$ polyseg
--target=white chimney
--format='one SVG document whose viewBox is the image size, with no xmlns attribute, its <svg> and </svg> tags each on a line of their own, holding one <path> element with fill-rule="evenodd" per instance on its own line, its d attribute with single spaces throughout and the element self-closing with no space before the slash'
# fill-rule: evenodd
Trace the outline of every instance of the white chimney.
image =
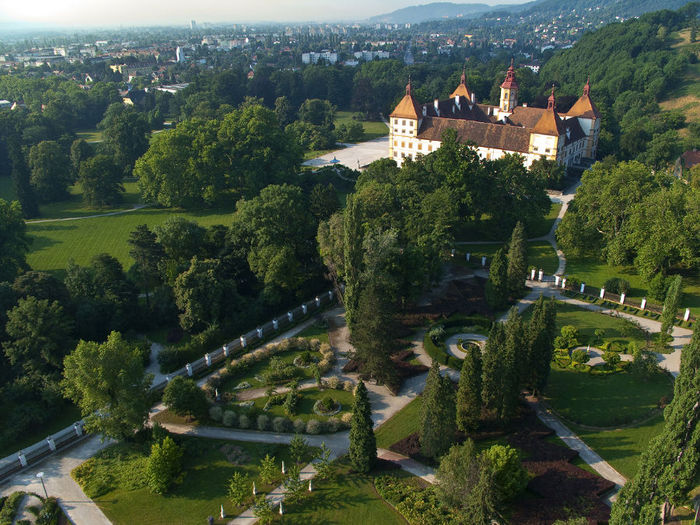
<svg viewBox="0 0 700 525">
<path fill-rule="evenodd" d="M 440 100 L 436 99 L 434 101 L 434 106 L 435 112 L 437 116 L 440 116 L 439 105 L 439 101 Z"/>
<path fill-rule="evenodd" d="M 472 104 L 475 104 L 475 94 L 473 93 L 471 93 L 471 100 Z"/>
<path fill-rule="evenodd" d="M 524 107 L 528 107 L 528 104 L 527 103 L 523 103 L 522 106 Z"/>
<path fill-rule="evenodd" d="M 457 108 L 457 109 L 461 110 L 461 104 L 460 95 L 457 95 L 455 98 L 455 104 Z"/>
<path fill-rule="evenodd" d="M 427 116 L 427 106 L 424 105 L 422 108 L 422 112 L 424 118 L 425 117 Z"/>
</svg>

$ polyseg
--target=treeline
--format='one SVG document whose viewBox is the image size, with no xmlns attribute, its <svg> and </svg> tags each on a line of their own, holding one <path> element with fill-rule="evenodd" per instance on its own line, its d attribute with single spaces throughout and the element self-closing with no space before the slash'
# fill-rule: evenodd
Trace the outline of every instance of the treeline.
<svg viewBox="0 0 700 525">
<path fill-rule="evenodd" d="M 285 308 L 326 288 L 315 240 L 318 224 L 337 210 L 340 204 L 335 190 L 327 181 L 331 174 L 326 169 L 319 174 L 299 177 L 299 185 L 269 185 L 255 197 L 240 201 L 229 225 L 217 225 L 207 228 L 180 217 L 172 217 L 152 230 L 143 224 L 131 233 L 128 243 L 134 263 L 127 272 L 115 258 L 107 254 L 96 255 L 86 267 L 69 262 L 64 282 L 46 273 L 30 271 L 25 258 L 29 243 L 19 205 L 0 200 L 1 253 L 0 284 L 0 380 L 0 396 L 5 401 L 0 442 L 6 443 L 51 418 L 53 410 L 62 405 L 59 385 L 64 357 L 74 349 L 78 340 L 103 342 L 111 331 L 123 333 L 128 340 L 136 340 L 136 333 L 167 326 L 171 343 L 190 333 L 191 341 L 180 349 L 163 350 L 159 362 L 168 371 L 178 367 Z M 151 349 L 143 344 L 141 356 L 147 362 Z"/>
<path fill-rule="evenodd" d="M 622 160 L 638 160 L 658 169 L 663 168 L 676 159 L 682 151 L 700 145 L 700 129 L 696 123 L 690 123 L 690 138 L 681 140 L 678 130 L 686 125 L 684 115 L 679 112 L 662 112 L 658 104 L 682 79 L 689 65 L 698 61 L 695 54 L 673 49 L 672 32 L 689 26 L 697 17 L 698 3 L 691 3 L 676 11 L 665 10 L 645 14 L 636 19 L 610 24 L 594 32 L 585 34 L 574 47 L 556 54 L 542 68 L 539 74 L 541 88 L 545 90 L 554 83 L 565 93 L 579 93 L 590 74 L 592 98 L 603 115 L 599 146 L 599 156 L 616 155 Z"/>
<path fill-rule="evenodd" d="M 369 166 L 359 177 L 354 194 L 349 196 L 345 208 L 320 224 L 318 232 L 319 248 L 330 277 L 338 285 L 345 283 L 343 301 L 356 352 L 355 357 L 364 373 L 390 385 L 396 381 L 390 361 L 394 338 L 393 321 L 396 312 L 417 296 L 427 284 L 438 279 L 442 264 L 441 252 L 453 245 L 455 232 L 460 226 L 479 224 L 485 211 L 500 210 L 494 217 L 496 226 L 504 232 L 511 231 L 518 220 L 522 220 L 526 229 L 549 210 L 550 202 L 544 190 L 545 181 L 529 174 L 518 156 L 506 156 L 497 160 L 481 160 L 473 148 L 456 142 L 454 134 L 446 132 L 441 149 L 414 162 L 407 160 L 399 170 L 392 159 L 380 160 Z"/>
<path fill-rule="evenodd" d="M 596 164 L 583 175 L 580 186 L 556 233 L 559 244 L 569 256 L 591 256 L 614 265 L 633 265 L 652 288 L 661 288 L 660 299 L 665 295 L 665 280 L 669 273 L 696 269 L 700 263 L 700 187 L 662 173 L 654 173 L 652 169 L 635 161 L 616 163 L 611 159 Z"/>
</svg>

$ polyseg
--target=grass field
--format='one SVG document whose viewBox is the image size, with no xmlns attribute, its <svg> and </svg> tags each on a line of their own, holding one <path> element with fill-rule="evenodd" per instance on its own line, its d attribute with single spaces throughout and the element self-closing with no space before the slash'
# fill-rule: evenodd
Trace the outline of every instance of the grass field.
<svg viewBox="0 0 700 525">
<path fill-rule="evenodd" d="M 359 120 L 364 129 L 364 136 L 362 141 L 370 140 L 384 136 L 389 133 L 389 129 L 383 121 L 365 121 Z M 337 127 L 342 124 L 348 124 L 356 121 L 352 117 L 354 113 L 347 111 L 337 111 L 335 119 L 335 126 Z"/>
<path fill-rule="evenodd" d="M 324 343 L 329 343 L 328 332 L 328 328 L 322 323 L 317 322 L 311 325 L 300 332 L 295 336 L 310 339 L 317 339 Z"/>
<path fill-rule="evenodd" d="M 352 471 L 346 460 L 342 459 L 336 462 L 336 470 L 327 480 L 319 481 L 314 480 L 312 493 L 306 495 L 302 502 L 284 504 L 285 516 L 277 515 L 274 523 L 309 525 L 332 524 L 357 525 L 379 524 L 384 525 L 404 524 L 407 522 L 392 507 L 383 500 L 375 490 L 373 480 L 375 476 L 388 474 L 403 478 L 412 476 L 403 470 L 380 471 L 375 470 L 367 474 L 360 474 Z"/>
<path fill-rule="evenodd" d="M 666 111 L 678 110 L 682 111 L 685 116 L 687 123 L 700 121 L 700 63 L 696 63 L 689 64 L 684 77 L 680 83 L 667 92 L 665 100 L 660 103 L 660 107 Z M 675 40 L 674 48 L 681 49 L 686 52 L 697 54 L 700 49 L 700 42 L 690 43 L 690 30 L 687 29 L 671 35 L 671 38 Z M 683 136 L 687 130 L 681 130 Z"/>
<path fill-rule="evenodd" d="M 128 254 L 129 248 L 127 241 L 131 232 L 140 224 L 146 224 L 151 228 L 164 222 L 169 216 L 180 216 L 196 221 L 203 226 L 218 224 L 230 225 L 232 211 L 224 210 L 179 211 L 168 209 L 146 208 L 120 215 L 70 221 L 28 224 L 27 231 L 32 241 L 27 259 L 30 266 L 36 270 L 47 271 L 62 276 L 69 258 L 81 265 L 88 265 L 93 256 L 100 253 L 108 253 L 117 258 L 127 269 L 133 262 Z"/>
<path fill-rule="evenodd" d="M 603 458 L 628 479 L 633 477 L 636 472 L 639 459 L 641 454 L 646 448 L 650 440 L 662 431 L 664 422 L 663 417 L 660 415 L 642 424 L 634 427 L 603 431 L 593 431 L 584 429 L 576 425 L 569 425 L 569 427 Z"/>
<path fill-rule="evenodd" d="M 480 241 L 505 241 L 509 240 L 511 232 L 499 232 L 490 221 L 491 216 L 484 213 L 479 224 L 475 226 L 467 228 L 463 228 L 456 236 L 457 241 L 477 242 Z M 549 212 L 526 232 L 527 238 L 535 238 L 547 235 L 550 231 L 561 209 L 562 205 L 558 203 L 552 202 Z"/>
<path fill-rule="evenodd" d="M 75 217 L 81 217 L 131 209 L 136 205 L 142 202 L 140 196 L 137 181 L 124 182 L 125 192 L 121 203 L 117 206 L 104 208 L 96 208 L 88 206 L 83 201 L 81 188 L 77 184 L 69 187 L 70 196 L 67 200 L 40 205 L 40 216 L 36 219 L 49 219 Z"/>
<path fill-rule="evenodd" d="M 227 482 L 235 471 L 241 472 L 256 480 L 257 489 L 262 493 L 278 485 L 280 479 L 265 487 L 257 477 L 260 459 L 269 454 L 276 457 L 278 465 L 282 460 L 291 463 L 287 446 L 280 445 L 190 438 L 182 438 L 186 448 L 184 456 L 184 481 L 165 496 L 153 494 L 145 486 L 130 488 L 116 478 L 106 493 L 93 499 L 111 522 L 117 525 L 129 525 L 146 522 L 150 525 L 199 525 L 206 523 L 207 515 L 218 516 L 221 504 L 228 516 L 237 516 L 248 504 L 235 509 L 226 496 Z M 110 448 L 96 456 L 96 468 L 92 469 L 95 476 L 106 469 L 113 477 L 114 471 L 127 473 L 129 484 L 139 486 L 138 479 L 144 460 L 148 453 L 147 446 L 127 445 L 116 445 L 122 449 Z M 242 464 L 237 465 L 229 461 L 222 447 L 232 445 L 242 452 L 237 459 L 245 458 Z M 107 456 L 122 451 L 116 462 Z M 217 520 L 216 524 L 224 524 L 229 520 Z"/>
<path fill-rule="evenodd" d="M 618 341 L 625 345 L 633 341 L 643 348 L 646 344 L 645 334 L 631 323 L 622 318 L 618 318 L 584 309 L 570 304 L 558 302 L 556 324 L 558 333 L 563 326 L 570 325 L 577 327 L 579 334 L 579 344 L 584 345 L 590 344 L 595 338 L 595 330 L 600 329 L 605 330 L 604 341 Z M 529 308 L 523 316 L 528 320 L 531 310 Z"/>
<path fill-rule="evenodd" d="M 418 431 L 420 424 L 420 413 L 422 402 L 422 397 L 418 396 L 375 430 L 376 441 L 379 448 L 387 448 L 402 439 Z"/>
<path fill-rule="evenodd" d="M 103 141 L 103 136 L 101 131 L 97 129 L 88 129 L 90 130 L 85 130 L 77 132 L 76 135 L 77 137 L 82 139 L 89 143 L 97 143 Z"/>
<path fill-rule="evenodd" d="M 550 274 L 555 273 L 558 268 L 559 262 L 556 253 L 550 244 L 546 241 L 531 241 L 527 243 L 528 249 L 528 266 L 533 266 L 544 269 L 545 273 Z M 486 256 L 489 262 L 498 250 L 504 246 L 500 244 L 470 244 L 468 245 L 460 245 L 455 256 L 461 264 L 465 261 L 465 255 L 468 251 L 471 255 L 470 262 L 471 266 L 477 268 L 481 266 L 481 257 Z"/>
<path fill-rule="evenodd" d="M 606 280 L 612 277 L 620 277 L 630 282 L 631 289 L 626 297 L 638 301 L 647 296 L 647 285 L 633 267 L 608 265 L 607 263 L 590 258 L 567 258 L 566 272 L 569 277 L 573 277 L 591 286 L 602 287 Z M 696 271 L 695 274 L 689 273 L 683 276 L 683 289 L 684 295 L 681 302 L 681 309 L 689 307 L 694 316 L 700 317 L 700 276 Z"/>
<path fill-rule="evenodd" d="M 632 423 L 652 414 L 664 396 L 668 401 L 672 398 L 673 385 L 667 375 L 659 373 L 647 382 L 642 382 L 627 372 L 605 375 L 595 375 L 570 369 L 552 368 L 545 394 L 549 404 L 567 420 L 590 426 L 607 427 Z"/>
</svg>

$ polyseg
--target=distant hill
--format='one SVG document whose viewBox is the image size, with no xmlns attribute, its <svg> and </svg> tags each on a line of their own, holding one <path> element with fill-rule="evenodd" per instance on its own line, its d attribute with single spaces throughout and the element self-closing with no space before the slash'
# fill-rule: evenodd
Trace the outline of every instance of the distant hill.
<svg viewBox="0 0 700 525">
<path fill-rule="evenodd" d="M 501 6 L 492 6 L 480 3 L 468 4 L 460 4 L 448 2 L 435 2 L 432 3 L 407 7 L 388 13 L 372 17 L 367 21 L 371 23 L 391 23 L 404 24 L 408 23 L 415 24 L 431 20 L 460 17 L 469 18 L 475 17 L 482 13 L 488 12 L 498 8 Z"/>
<path fill-rule="evenodd" d="M 422 22 L 445 19 L 463 18 L 467 19 L 498 11 L 513 13 L 518 13 L 522 16 L 557 16 L 563 13 L 579 12 L 589 9 L 595 9 L 603 11 L 608 16 L 617 16 L 627 18 L 640 15 L 647 12 L 663 9 L 676 10 L 692 0 L 536 0 L 526 3 L 516 4 L 489 5 L 481 3 L 468 3 L 464 4 L 448 2 L 437 2 L 407 7 L 388 13 L 375 16 L 367 20 L 370 23 L 376 23 L 417 24 Z"/>
</svg>

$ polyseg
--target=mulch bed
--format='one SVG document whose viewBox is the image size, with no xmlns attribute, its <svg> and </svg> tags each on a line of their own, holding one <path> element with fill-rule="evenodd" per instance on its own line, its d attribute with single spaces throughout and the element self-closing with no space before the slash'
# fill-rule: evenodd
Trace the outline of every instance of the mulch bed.
<svg viewBox="0 0 700 525">
<path fill-rule="evenodd" d="M 577 456 L 576 452 L 566 447 L 557 445 L 544 440 L 548 436 L 552 435 L 553 431 L 540 422 L 534 413 L 528 410 L 523 410 L 523 414 L 514 424 L 506 438 L 511 446 L 518 448 L 523 456 L 523 466 L 533 476 L 528 485 L 527 492 L 512 504 L 510 522 L 522 525 L 547 525 L 559 519 L 581 516 L 587 517 L 591 525 L 608 522 L 610 515 L 610 509 L 602 500 L 600 496 L 615 487 L 613 483 L 569 463 Z M 390 446 L 390 450 L 410 457 L 425 464 L 436 466 L 434 461 L 421 455 L 418 432 Z M 501 436 L 507 432 L 499 431 L 494 428 L 485 428 L 481 433 L 472 436 L 476 441 Z M 464 440 L 465 436 L 460 435 L 458 441 Z"/>
<path fill-rule="evenodd" d="M 485 301 L 485 279 L 475 278 L 451 280 L 445 291 L 431 298 L 429 304 L 410 306 L 402 316 L 406 319 L 403 324 L 415 325 L 417 318 L 433 321 L 439 317 L 448 317 L 457 313 L 468 315 L 481 315 L 491 318 L 494 312 Z"/>
</svg>

